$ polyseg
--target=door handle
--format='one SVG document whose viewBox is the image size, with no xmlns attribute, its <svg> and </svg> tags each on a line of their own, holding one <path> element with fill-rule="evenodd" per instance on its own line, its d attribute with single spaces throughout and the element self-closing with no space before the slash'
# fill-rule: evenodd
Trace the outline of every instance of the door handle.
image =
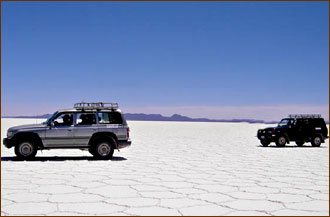
<svg viewBox="0 0 330 217">
<path fill-rule="evenodd" d="M 72 131 L 72 129 L 68 129 L 68 131 Z"/>
</svg>

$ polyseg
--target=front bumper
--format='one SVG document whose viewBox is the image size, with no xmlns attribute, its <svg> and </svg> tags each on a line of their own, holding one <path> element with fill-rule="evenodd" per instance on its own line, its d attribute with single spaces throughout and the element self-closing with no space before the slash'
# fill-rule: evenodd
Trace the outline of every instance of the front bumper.
<svg viewBox="0 0 330 217">
<path fill-rule="evenodd" d="M 125 141 L 118 141 L 117 146 L 118 149 L 120 149 L 131 146 L 131 141 L 129 140 Z"/>
<path fill-rule="evenodd" d="M 257 138 L 260 140 L 275 141 L 276 136 L 275 134 L 261 133 L 259 134 L 258 132 Z"/>
<path fill-rule="evenodd" d="M 3 141 L 3 145 L 8 148 L 10 148 L 14 146 L 14 143 L 12 139 L 4 138 Z"/>
</svg>

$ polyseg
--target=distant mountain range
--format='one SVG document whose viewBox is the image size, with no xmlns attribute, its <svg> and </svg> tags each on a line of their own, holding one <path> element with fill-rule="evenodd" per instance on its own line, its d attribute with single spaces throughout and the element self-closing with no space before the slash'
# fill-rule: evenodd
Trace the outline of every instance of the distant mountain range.
<svg viewBox="0 0 330 217">
<path fill-rule="evenodd" d="M 41 119 L 46 119 L 52 115 L 53 114 L 42 114 L 44 115 L 32 116 L 3 116 L 0 118 L 31 118 L 36 119 L 34 118 Z"/>
<path fill-rule="evenodd" d="M 258 123 L 268 123 L 273 124 L 278 122 L 273 121 L 267 122 L 262 120 L 246 119 L 217 119 L 197 118 L 192 118 L 185 116 L 175 114 L 169 117 L 163 116 L 159 114 L 142 114 L 144 113 L 134 114 L 126 113 L 125 116 L 127 120 L 132 120 L 151 121 L 172 121 L 191 122 L 239 122 Z"/>
<path fill-rule="evenodd" d="M 162 114 L 146 114 L 140 113 L 136 114 L 130 113 L 126 113 L 125 116 L 126 120 L 143 121 L 169 121 L 190 122 L 230 122 L 237 123 L 241 122 L 254 123 L 259 123 L 272 124 L 279 123 L 276 121 L 266 121 L 262 120 L 246 119 L 218 119 L 196 118 L 192 118 L 184 116 L 177 114 L 175 114 L 169 117 L 161 115 Z M 50 114 L 43 114 L 45 115 L 31 116 L 2 116 L 2 118 L 29 118 L 46 119 L 52 115 Z"/>
</svg>

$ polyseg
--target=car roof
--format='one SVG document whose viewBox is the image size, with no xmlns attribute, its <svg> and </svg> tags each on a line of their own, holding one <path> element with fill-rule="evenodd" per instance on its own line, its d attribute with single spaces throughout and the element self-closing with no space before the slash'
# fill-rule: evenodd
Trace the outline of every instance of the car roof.
<svg viewBox="0 0 330 217">
<path fill-rule="evenodd" d="M 83 110 L 79 109 L 61 109 L 57 111 L 58 113 L 63 112 L 75 112 L 73 113 L 82 112 L 97 112 L 95 111 L 102 112 L 117 112 L 121 113 L 121 110 L 119 109 L 97 109 L 99 110 L 93 109 L 95 110 L 87 109 Z"/>
</svg>

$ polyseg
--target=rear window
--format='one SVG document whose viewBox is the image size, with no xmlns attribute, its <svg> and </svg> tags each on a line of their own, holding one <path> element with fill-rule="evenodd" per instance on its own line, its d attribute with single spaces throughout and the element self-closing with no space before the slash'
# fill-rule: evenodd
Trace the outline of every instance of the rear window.
<svg viewBox="0 0 330 217">
<path fill-rule="evenodd" d="M 325 125 L 324 119 L 317 118 L 319 119 L 297 119 L 297 124 L 300 125 L 311 127 L 324 127 Z"/>
<path fill-rule="evenodd" d="M 316 126 L 322 127 L 326 124 L 325 123 L 324 119 L 317 119 L 313 120 L 312 124 Z"/>
<path fill-rule="evenodd" d="M 100 112 L 98 113 L 99 123 L 102 124 L 123 124 L 123 120 L 121 114 L 118 112 Z"/>
</svg>

